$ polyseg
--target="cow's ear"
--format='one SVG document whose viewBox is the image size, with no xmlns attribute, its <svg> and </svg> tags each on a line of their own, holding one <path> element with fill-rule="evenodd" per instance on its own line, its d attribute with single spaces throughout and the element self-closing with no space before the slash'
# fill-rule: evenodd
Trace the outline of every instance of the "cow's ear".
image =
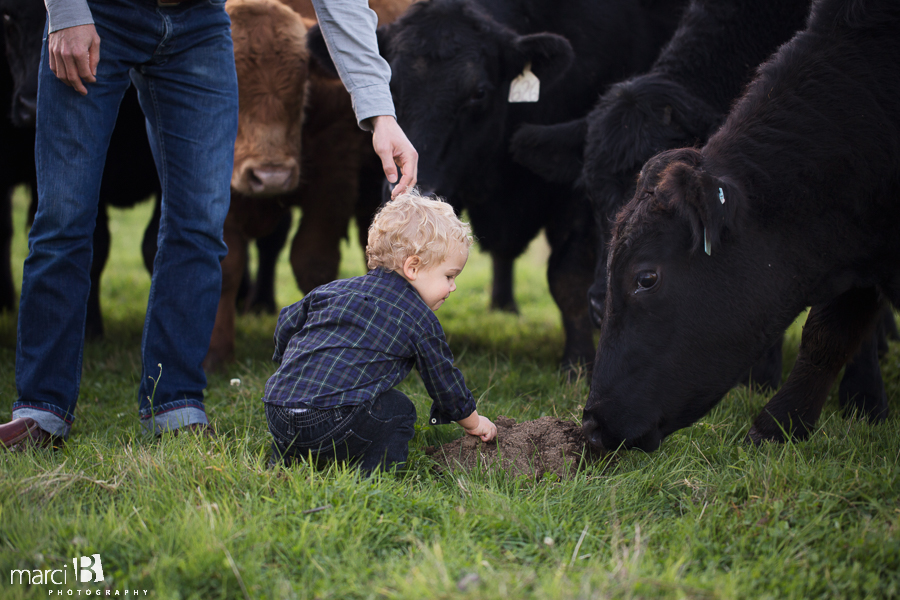
<svg viewBox="0 0 900 600">
<path fill-rule="evenodd" d="M 320 28 L 318 25 L 314 25 L 307 30 L 307 46 L 311 59 L 310 64 L 311 68 L 316 69 L 324 75 L 330 77 L 334 78 L 338 77 L 337 70 L 332 60 Z"/>
<path fill-rule="evenodd" d="M 734 194 L 725 190 L 728 186 L 711 175 L 703 173 L 700 177 L 699 192 L 692 198 L 698 203 L 697 210 L 702 216 L 703 229 L 702 236 L 697 236 L 695 240 L 695 247 L 702 246 L 706 254 L 712 255 L 713 248 L 721 248 L 725 234 L 733 222 L 732 218 L 736 204 Z"/>
<path fill-rule="evenodd" d="M 574 121 L 552 125 L 541 125 L 525 124 L 518 129 L 511 139 L 510 148 L 513 159 L 548 181 L 573 184 L 581 174 L 583 163 L 583 151 L 587 128 L 586 118 L 582 118 Z"/>
<path fill-rule="evenodd" d="M 514 58 L 511 65 L 514 77 L 521 73 L 527 63 L 531 63 L 531 71 L 546 85 L 552 84 L 566 72 L 573 62 L 575 57 L 574 51 L 570 43 L 565 37 L 550 33 L 539 33 L 515 37 L 514 43 Z"/>
<path fill-rule="evenodd" d="M 712 257 L 716 249 L 721 247 L 727 231 L 733 230 L 737 212 L 741 205 L 738 187 L 725 179 L 716 177 L 703 171 L 698 161 L 678 161 L 672 163 L 666 168 L 659 181 L 657 192 L 668 200 L 670 208 L 687 220 L 692 232 L 692 252 L 702 250 Z M 690 150 L 697 160 L 702 160 L 702 156 L 697 150 Z"/>
</svg>

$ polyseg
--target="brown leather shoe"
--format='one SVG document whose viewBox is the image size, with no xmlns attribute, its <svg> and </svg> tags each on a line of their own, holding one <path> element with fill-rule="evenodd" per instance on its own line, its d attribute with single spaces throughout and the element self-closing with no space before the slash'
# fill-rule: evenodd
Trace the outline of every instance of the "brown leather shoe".
<svg viewBox="0 0 900 600">
<path fill-rule="evenodd" d="M 34 419 L 26 417 L 17 419 L 5 424 L 0 425 L 0 448 L 12 451 L 22 451 L 30 447 L 39 448 L 58 448 L 64 442 L 61 438 L 54 436 L 40 428 Z"/>
</svg>

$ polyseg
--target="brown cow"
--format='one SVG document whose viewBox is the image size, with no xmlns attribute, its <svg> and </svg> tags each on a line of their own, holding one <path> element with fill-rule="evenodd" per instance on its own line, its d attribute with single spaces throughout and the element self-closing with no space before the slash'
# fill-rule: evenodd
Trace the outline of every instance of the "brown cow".
<svg viewBox="0 0 900 600">
<path fill-rule="evenodd" d="M 339 79 L 309 64 L 305 38 L 306 29 L 317 21 L 310 0 L 228 0 L 226 7 L 231 17 L 240 97 L 239 131 L 236 143 L 231 205 L 223 233 L 230 252 L 222 262 L 223 288 L 209 351 L 204 366 L 214 370 L 233 360 L 237 293 L 247 262 L 248 240 L 271 234 L 290 217 L 290 208 L 299 205 L 303 217 L 291 246 L 290 262 L 300 290 L 306 292 L 337 277 L 340 256 L 340 240 L 346 236 L 351 216 L 366 225 L 380 202 L 383 177 L 380 161 L 372 148 L 371 135 L 358 128 L 348 94 Z M 373 0 L 369 3 L 379 17 L 379 24 L 392 21 L 412 2 L 408 0 Z M 365 229 L 362 225 L 360 235 L 364 245 Z"/>
</svg>

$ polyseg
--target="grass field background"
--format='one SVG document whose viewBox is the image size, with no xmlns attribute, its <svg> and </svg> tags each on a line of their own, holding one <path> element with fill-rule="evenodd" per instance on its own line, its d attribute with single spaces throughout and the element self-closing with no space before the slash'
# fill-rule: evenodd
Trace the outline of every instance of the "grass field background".
<svg viewBox="0 0 900 600">
<path fill-rule="evenodd" d="M 408 467 L 402 473 L 363 480 L 347 467 L 268 469 L 269 443 L 260 395 L 270 373 L 275 316 L 245 316 L 238 321 L 238 361 L 225 373 L 210 376 L 206 407 L 222 436 L 212 441 L 185 436 L 150 439 L 139 430 L 135 395 L 140 375 L 139 346 L 149 280 L 139 256 L 139 243 L 152 206 L 148 204 L 112 213 L 113 251 L 101 285 L 107 339 L 86 345 L 81 393 L 71 439 L 62 451 L 0 455 L 0 599 L 111 596 L 194 598 L 560 598 L 891 598 L 900 596 L 900 440 L 897 416 L 878 426 L 842 419 L 832 396 L 814 435 L 805 443 L 751 447 L 742 440 L 766 397 L 737 387 L 702 421 L 669 437 L 656 453 L 624 452 L 590 466 L 569 480 L 530 481 L 501 473 L 437 474 L 423 448 L 458 437 L 459 427 L 425 425 L 430 400 L 415 372 L 400 387 L 415 400 L 420 417 Z M 473 253 L 453 295 L 438 314 L 482 413 L 524 420 L 549 415 L 578 421 L 589 387 L 584 379 L 569 382 L 556 371 L 563 342 L 559 316 L 546 287 L 546 244 L 538 239 L 516 265 L 518 316 L 489 312 L 490 264 L 484 255 Z M 14 398 L 15 316 L 3 315 L 0 322 L 0 420 L 7 421 Z M 882 363 L 893 416 L 900 412 L 900 348 L 895 344 Z M 72 557 L 100 554 L 105 576 L 102 584 L 76 584 Z M 61 570 L 67 565 L 67 584 L 23 584 L 10 580 L 11 570 Z M 25 252 L 25 194 L 15 196 L 14 266 L 20 279 Z M 284 305 L 300 298 L 284 255 L 279 268 L 278 301 Z M 361 250 L 345 246 L 341 277 L 364 273 Z M 795 356 L 801 326 L 797 323 L 785 341 L 786 371 Z"/>
</svg>

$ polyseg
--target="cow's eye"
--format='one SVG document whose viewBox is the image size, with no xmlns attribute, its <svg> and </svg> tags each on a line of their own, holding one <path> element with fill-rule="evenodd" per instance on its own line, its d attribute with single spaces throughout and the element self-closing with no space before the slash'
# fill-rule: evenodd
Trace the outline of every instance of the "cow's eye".
<svg viewBox="0 0 900 600">
<path fill-rule="evenodd" d="M 470 96 L 469 101 L 473 103 L 477 103 L 482 101 L 486 98 L 487 94 L 486 88 L 480 86 L 474 90 Z"/>
<path fill-rule="evenodd" d="M 635 293 L 649 290 L 655 287 L 658 281 L 658 275 L 655 271 L 647 270 L 637 273 L 636 280 L 637 288 L 635 289 Z"/>
</svg>

